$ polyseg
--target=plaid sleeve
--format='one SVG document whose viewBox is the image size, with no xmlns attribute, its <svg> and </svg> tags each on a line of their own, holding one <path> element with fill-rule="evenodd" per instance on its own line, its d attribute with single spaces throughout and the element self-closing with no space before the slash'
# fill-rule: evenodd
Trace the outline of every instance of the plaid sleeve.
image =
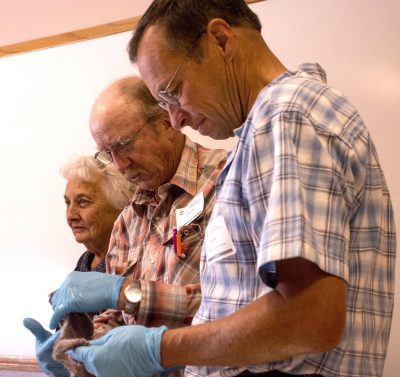
<svg viewBox="0 0 400 377">
<path fill-rule="evenodd" d="M 271 284 L 275 268 L 274 261 L 296 257 L 303 257 L 315 263 L 323 270 L 347 280 L 348 276 L 347 252 L 349 243 L 349 218 L 356 194 L 351 173 L 345 166 L 353 157 L 350 149 L 329 133 L 321 131 L 317 132 L 309 120 L 300 113 L 293 112 L 282 114 L 272 123 L 272 127 L 256 133 L 248 169 L 253 216 L 256 217 L 254 234 L 259 237 L 259 256 L 258 265 L 261 269 L 261 277 Z M 356 160 L 352 163 L 361 174 L 362 167 Z"/>
<path fill-rule="evenodd" d="M 193 317 L 199 305 L 201 298 L 200 284 L 192 284 L 184 286 L 180 286 L 151 281 L 141 280 L 142 292 L 142 298 L 137 319 L 137 323 L 147 326 L 158 326 L 165 325 L 169 328 L 181 327 L 183 325 L 190 325 Z"/>
</svg>

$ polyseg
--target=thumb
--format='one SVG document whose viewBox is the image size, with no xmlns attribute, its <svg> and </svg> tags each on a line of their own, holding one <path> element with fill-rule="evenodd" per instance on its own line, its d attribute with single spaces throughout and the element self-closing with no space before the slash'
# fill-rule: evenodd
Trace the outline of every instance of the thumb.
<svg viewBox="0 0 400 377">
<path fill-rule="evenodd" d="M 54 313 L 51 318 L 50 323 L 49 325 L 50 329 L 55 329 L 58 325 L 60 321 L 64 318 L 64 313 L 58 312 L 56 313 Z"/>
<path fill-rule="evenodd" d="M 32 318 L 25 318 L 23 321 L 23 325 L 35 336 L 37 341 L 41 342 L 41 343 L 47 340 L 52 334 L 52 333 L 43 328 L 43 326 L 36 320 Z"/>
</svg>

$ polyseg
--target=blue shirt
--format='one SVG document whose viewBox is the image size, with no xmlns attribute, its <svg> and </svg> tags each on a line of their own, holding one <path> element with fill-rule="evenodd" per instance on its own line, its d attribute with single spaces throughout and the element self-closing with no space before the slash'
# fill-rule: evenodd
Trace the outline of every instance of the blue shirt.
<svg viewBox="0 0 400 377">
<path fill-rule="evenodd" d="M 287 71 L 263 89 L 244 123 L 237 133 L 239 141 L 217 183 L 217 200 L 206 232 L 201 261 L 202 302 L 193 324 L 203 323 L 227 316 L 274 288 L 276 283 L 275 261 L 301 256 L 316 264 L 323 270 L 345 280 L 347 284 L 346 299 L 347 308 L 345 330 L 338 346 L 329 352 L 308 355 L 274 363 L 245 368 L 187 367 L 188 375 L 235 375 L 246 369 L 256 372 L 275 369 L 295 374 L 321 374 L 325 376 L 382 376 L 387 347 L 393 307 L 396 236 L 391 200 L 373 142 L 359 114 L 345 97 L 327 85 L 324 70 L 318 64 L 304 64 L 295 70 Z M 224 226 L 234 246 L 217 249 L 213 247 L 217 240 L 206 242 L 216 221 Z"/>
</svg>

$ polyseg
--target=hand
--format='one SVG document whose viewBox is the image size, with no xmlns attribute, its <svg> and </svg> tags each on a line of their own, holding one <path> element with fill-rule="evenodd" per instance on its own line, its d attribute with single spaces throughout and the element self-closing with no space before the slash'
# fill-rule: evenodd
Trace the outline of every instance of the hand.
<svg viewBox="0 0 400 377">
<path fill-rule="evenodd" d="M 54 334 L 44 329 L 41 324 L 37 321 L 31 318 L 25 318 L 23 321 L 23 325 L 32 332 L 36 339 L 36 356 L 40 367 L 44 373 L 58 377 L 69 377 L 70 375 L 67 369 L 60 363 L 56 361 L 52 358 L 52 353 L 55 341 L 56 341 L 60 334 L 59 331 Z"/>
<path fill-rule="evenodd" d="M 146 377 L 166 370 L 160 364 L 160 348 L 162 333 L 168 329 L 164 326 L 157 328 L 147 328 L 143 326 L 135 325 L 126 325 L 110 330 L 106 335 L 90 342 L 90 346 L 81 346 L 67 352 L 71 357 L 77 361 L 84 363 L 87 371 L 98 377 L 107 377 L 111 376 L 126 377 Z"/>
<path fill-rule="evenodd" d="M 82 272 L 74 271 L 69 274 L 59 289 L 52 295 L 51 303 L 54 313 L 50 322 L 50 328 L 53 330 L 66 314 L 73 312 L 94 312 L 106 309 L 113 308 L 117 309 L 120 290 L 124 277 L 117 275 L 113 275 L 97 272 Z"/>
</svg>

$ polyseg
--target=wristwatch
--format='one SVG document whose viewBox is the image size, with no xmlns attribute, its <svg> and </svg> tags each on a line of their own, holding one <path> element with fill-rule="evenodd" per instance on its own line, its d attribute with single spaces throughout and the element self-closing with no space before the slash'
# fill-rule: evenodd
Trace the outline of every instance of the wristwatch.
<svg viewBox="0 0 400 377">
<path fill-rule="evenodd" d="M 124 290 L 124 295 L 125 301 L 124 312 L 128 314 L 136 314 L 137 311 L 140 304 L 141 298 L 141 285 L 139 280 L 133 280 Z"/>
</svg>

